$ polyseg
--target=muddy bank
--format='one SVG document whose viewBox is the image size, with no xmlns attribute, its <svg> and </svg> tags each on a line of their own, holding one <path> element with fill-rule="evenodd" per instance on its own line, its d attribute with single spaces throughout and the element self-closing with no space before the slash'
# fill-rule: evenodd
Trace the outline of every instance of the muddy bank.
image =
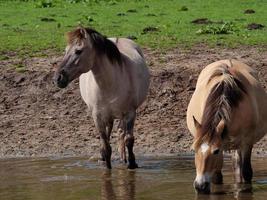
<svg viewBox="0 0 267 200">
<path fill-rule="evenodd" d="M 77 80 L 70 84 L 68 88 L 60 90 L 52 84 L 53 69 L 50 62 L 57 57 L 52 55 L 46 58 L 35 58 L 21 59 L 11 56 L 8 60 L 0 61 L 0 68 L 1 72 L 0 81 L 0 157 L 26 156 L 65 156 L 98 155 L 99 143 L 99 136 L 95 130 L 91 116 L 80 96 Z M 258 70 L 260 79 L 263 85 L 267 87 L 267 51 L 260 50 L 256 47 L 246 47 L 235 49 L 209 48 L 200 45 L 188 50 L 176 49 L 162 53 L 145 49 L 145 55 L 152 75 L 150 91 L 147 100 L 138 111 L 135 132 L 136 141 L 134 150 L 138 154 L 150 154 L 154 155 L 165 154 L 191 153 L 190 149 L 192 138 L 187 130 L 185 120 L 187 104 L 194 90 L 197 76 L 203 67 L 215 60 L 233 58 L 238 59 Z M 254 153 L 260 155 L 267 155 L 267 136 L 255 146 Z M 118 136 L 115 128 L 111 139 L 114 155 L 117 155 L 117 144 Z M 19 65 L 25 66 L 25 72 L 21 73 L 14 69 Z"/>
</svg>

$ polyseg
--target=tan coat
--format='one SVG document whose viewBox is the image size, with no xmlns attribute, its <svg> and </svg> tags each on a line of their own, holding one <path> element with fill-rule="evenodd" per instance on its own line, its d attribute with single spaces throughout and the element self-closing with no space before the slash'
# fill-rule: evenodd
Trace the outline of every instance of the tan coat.
<svg viewBox="0 0 267 200">
<path fill-rule="evenodd" d="M 195 92 L 194 92 L 187 109 L 187 125 L 192 135 L 196 135 L 196 129 L 193 120 L 193 115 L 199 123 L 202 121 L 202 116 L 206 101 L 212 87 L 221 80 L 223 79 L 223 76 L 216 77 L 211 81 L 209 82 L 211 75 L 224 64 L 230 66 L 229 70 L 233 76 L 235 76 L 243 83 L 246 88 L 248 93 L 239 105 L 238 108 L 233 109 L 233 112 L 231 116 L 231 123 L 227 124 L 229 136 L 231 136 L 231 145 L 225 145 L 226 150 L 229 147 L 236 149 L 242 145 L 253 144 L 260 140 L 265 134 L 267 130 L 267 97 L 266 93 L 258 81 L 257 72 L 245 64 L 236 60 L 222 60 L 213 63 L 205 67 L 200 74 L 197 83 Z"/>
</svg>

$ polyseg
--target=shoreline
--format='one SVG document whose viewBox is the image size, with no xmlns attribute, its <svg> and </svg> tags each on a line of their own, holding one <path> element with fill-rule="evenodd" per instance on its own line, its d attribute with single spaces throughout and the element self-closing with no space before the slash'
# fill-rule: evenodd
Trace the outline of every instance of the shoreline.
<svg viewBox="0 0 267 200">
<path fill-rule="evenodd" d="M 85 155 L 95 156 L 99 155 L 99 136 L 95 129 L 91 115 L 81 98 L 77 80 L 71 83 L 68 88 L 60 90 L 52 84 L 53 69 L 50 62 L 56 59 L 61 59 L 61 57 L 52 55 L 43 59 L 38 57 L 23 59 L 17 58 L 0 61 L 1 70 L 0 85 L 1 97 L 0 102 L 0 157 L 34 157 L 57 155 L 64 156 L 78 156 Z M 169 155 L 188 154 L 193 153 L 190 149 L 193 139 L 187 128 L 185 118 L 187 105 L 193 92 L 198 75 L 202 68 L 213 61 L 229 58 L 233 58 L 243 61 L 258 71 L 261 84 L 267 88 L 267 51 L 261 51 L 256 47 L 252 47 L 229 49 L 216 47 L 214 48 L 203 45 L 198 45 L 189 50 L 176 48 L 163 53 L 145 48 L 144 52 L 151 74 L 151 83 L 148 98 L 138 110 L 134 131 L 134 135 L 136 139 L 134 149 L 136 155 Z M 255 156 L 267 156 L 267 135 L 255 145 L 253 151 Z M 118 136 L 115 124 L 111 139 L 111 144 L 113 148 L 113 160 L 117 155 L 117 146 Z M 15 70 L 19 64 L 25 66 L 24 73 Z"/>
</svg>

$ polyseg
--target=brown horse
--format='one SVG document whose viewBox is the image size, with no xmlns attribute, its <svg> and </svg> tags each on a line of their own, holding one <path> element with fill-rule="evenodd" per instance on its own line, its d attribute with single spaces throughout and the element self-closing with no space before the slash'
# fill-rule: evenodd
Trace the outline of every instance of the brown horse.
<svg viewBox="0 0 267 200">
<path fill-rule="evenodd" d="M 190 131 L 194 138 L 193 148 L 195 152 L 196 178 L 194 182 L 195 189 L 200 193 L 210 193 L 210 183 L 221 184 L 223 180 L 221 171 L 223 164 L 223 150 L 236 150 L 234 166 L 235 166 L 235 173 L 236 181 L 240 183 L 250 183 L 253 175 L 251 164 L 251 154 L 253 145 L 263 137 L 267 129 L 267 96 L 259 82 L 255 71 L 245 64 L 235 60 L 223 60 L 213 63 L 205 67 L 200 74 L 197 82 L 196 89 L 189 104 L 187 112 L 187 124 Z"/>
<path fill-rule="evenodd" d="M 119 149 L 122 159 L 126 162 L 125 145 L 128 151 L 128 167 L 132 169 L 137 167 L 133 150 L 134 140 L 133 131 L 136 114 L 136 110 L 142 103 L 145 99 L 147 95 L 149 84 L 149 72 L 142 52 L 138 45 L 131 40 L 124 38 L 107 38 L 93 29 L 80 27 L 68 33 L 68 44 L 63 60 L 56 70 L 54 78 L 55 82 L 60 88 L 64 88 L 74 79 L 79 78 L 80 88 L 82 98 L 91 110 L 95 125 L 100 134 L 101 144 L 101 151 L 102 161 L 105 161 L 107 168 L 111 168 L 111 147 L 109 142 L 111 133 L 113 126 L 114 119 L 119 119 L 120 141 Z"/>
</svg>

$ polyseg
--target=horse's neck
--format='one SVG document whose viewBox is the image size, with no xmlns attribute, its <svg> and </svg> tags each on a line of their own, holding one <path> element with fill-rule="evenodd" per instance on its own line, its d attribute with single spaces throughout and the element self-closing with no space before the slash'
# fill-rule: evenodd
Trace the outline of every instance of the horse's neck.
<svg viewBox="0 0 267 200">
<path fill-rule="evenodd" d="M 96 60 L 92 69 L 92 72 L 94 76 L 96 82 L 99 88 L 103 91 L 110 90 L 115 87 L 116 87 L 117 80 L 116 77 L 116 68 L 120 66 L 116 66 L 116 64 L 112 64 L 104 55 L 102 59 L 98 59 Z"/>
</svg>

